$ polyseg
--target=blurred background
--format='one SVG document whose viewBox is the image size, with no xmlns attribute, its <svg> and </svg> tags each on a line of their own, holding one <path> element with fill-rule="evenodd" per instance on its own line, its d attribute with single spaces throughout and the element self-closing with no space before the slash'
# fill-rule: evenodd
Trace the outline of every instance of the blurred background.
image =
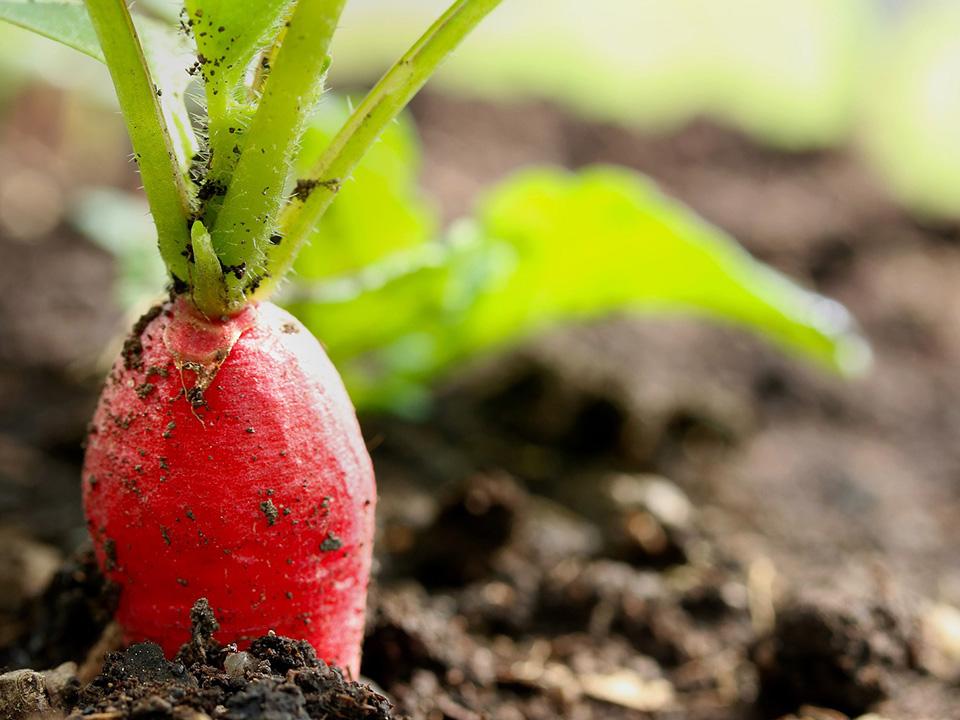
<svg viewBox="0 0 960 720">
<path fill-rule="evenodd" d="M 873 366 L 849 379 L 732 328 L 684 316 L 625 313 L 556 327 L 477 355 L 452 352 L 413 387 L 403 364 L 424 362 L 412 337 L 393 347 L 375 387 L 344 357 L 381 482 L 380 583 L 363 669 L 417 718 L 446 703 L 497 717 L 634 717 L 640 711 L 672 717 L 775 717 L 817 705 L 854 717 L 873 710 L 893 718 L 948 717 L 960 701 L 960 290 L 960 3 L 934 0 L 507 0 L 444 68 L 377 152 L 361 194 L 321 229 L 335 239 L 362 232 L 394 250 L 456 229 L 493 187 L 528 166 L 618 165 L 641 173 L 770 265 L 849 308 L 873 349 Z M 0 551 L 0 621 L 0 666 L 60 662 L 96 639 L 40 629 L 60 602 L 43 588 L 86 539 L 79 502 L 81 443 L 100 381 L 133 317 L 163 292 L 163 272 L 106 71 L 95 60 L 0 24 Z M 325 115 L 343 119 L 342 96 L 357 97 L 446 5 L 442 0 L 351 0 L 337 37 Z M 627 695 L 584 684 L 574 697 L 558 697 L 553 664 L 579 675 L 624 670 Z M 474 668 L 479 647 L 490 653 L 493 676 L 467 670 L 474 696 L 449 679 L 451 668 Z M 410 614 L 458 621 L 456 642 L 411 621 Z M 307 321 L 325 322 L 294 285 L 284 300 Z M 384 323 L 384 306 L 349 316 L 350 328 Z M 299 267 L 302 280 L 319 277 L 320 250 Z M 336 256 L 337 270 L 354 270 L 363 259 Z M 140 2 L 162 17 L 172 9 L 166 1 Z"/>
</svg>

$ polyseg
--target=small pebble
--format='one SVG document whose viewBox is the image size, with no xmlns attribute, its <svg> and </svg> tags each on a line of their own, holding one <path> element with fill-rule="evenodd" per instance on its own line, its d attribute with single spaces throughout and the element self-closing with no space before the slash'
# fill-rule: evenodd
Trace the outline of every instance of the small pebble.
<svg viewBox="0 0 960 720">
<path fill-rule="evenodd" d="M 0 706 L 3 710 L 5 720 L 28 720 L 51 710 L 44 678 L 42 674 L 28 669 L 11 671 L 0 676 Z"/>
<path fill-rule="evenodd" d="M 255 670 L 257 666 L 257 660 L 247 652 L 237 652 L 228 654 L 224 662 L 224 667 L 228 675 L 232 677 L 242 677 L 246 672 Z"/>
</svg>

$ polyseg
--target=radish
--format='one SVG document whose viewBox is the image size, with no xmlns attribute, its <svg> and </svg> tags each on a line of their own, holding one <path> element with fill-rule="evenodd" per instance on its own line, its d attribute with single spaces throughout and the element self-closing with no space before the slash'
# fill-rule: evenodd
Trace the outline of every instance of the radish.
<svg viewBox="0 0 960 720">
<path fill-rule="evenodd" d="M 208 599 L 221 626 L 221 636 L 242 644 L 269 630 L 310 641 L 321 656 L 357 676 L 374 527 L 375 488 L 372 467 L 350 402 L 337 374 L 318 342 L 292 316 L 270 303 L 251 305 L 227 321 L 208 322 L 184 296 L 148 312 L 134 330 L 104 387 L 89 436 L 84 471 L 83 494 L 90 532 L 106 576 L 122 588 L 117 617 L 129 640 L 154 640 L 170 655 L 191 636 L 187 610 L 200 595 Z"/>
<path fill-rule="evenodd" d="M 294 318 L 267 300 L 360 160 L 441 62 L 501 0 L 456 0 L 357 106 L 331 143 L 314 158 L 300 155 L 304 130 L 323 90 L 329 47 L 346 0 L 185 0 L 178 27 L 130 11 L 127 0 L 86 0 L 82 6 L 73 3 L 3 4 L 0 17 L 74 47 L 107 64 L 128 130 L 171 284 L 169 300 L 146 314 L 134 328 L 103 387 L 87 442 L 82 498 L 100 567 L 120 589 L 117 617 L 127 642 L 153 640 L 170 656 L 190 637 L 190 607 L 206 597 L 219 623 L 218 641 L 242 646 L 270 630 L 312 643 L 320 657 L 357 678 L 374 536 L 376 491 L 371 461 L 343 383 L 318 341 Z M 200 79 L 206 110 L 197 123 L 185 100 L 190 77 Z"/>
</svg>

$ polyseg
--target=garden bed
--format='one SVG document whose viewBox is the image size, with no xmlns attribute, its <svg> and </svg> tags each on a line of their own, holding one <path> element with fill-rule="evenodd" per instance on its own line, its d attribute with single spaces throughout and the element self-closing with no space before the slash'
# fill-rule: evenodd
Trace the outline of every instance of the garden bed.
<svg viewBox="0 0 960 720">
<path fill-rule="evenodd" d="M 266 637 L 244 657 L 218 647 L 204 635 L 173 664 L 141 646 L 100 664 L 112 595 L 81 550 L 85 534 L 79 500 L 80 445 L 98 383 L 71 363 L 78 347 L 101 348 L 118 326 L 99 312 L 109 294 L 110 259 L 63 228 L 27 247 L 0 236 L 6 285 L 35 282 L 39 256 L 61 258 L 65 277 L 43 277 L 44 292 L 8 299 L 0 310 L 0 463 L 0 583 L 11 589 L 0 600 L 0 667 L 45 670 L 73 662 L 45 680 L 63 708 L 97 718 L 309 717 L 522 718 L 764 718 L 789 714 L 824 719 L 875 712 L 894 719 L 948 717 L 960 703 L 960 645 L 949 608 L 960 606 L 960 445 L 960 350 L 955 285 L 960 273 L 959 228 L 921 223 L 889 202 L 849 152 L 787 154 L 761 149 L 736 134 L 701 123 L 664 139 L 580 121 L 541 105 L 494 106 L 427 95 L 413 105 L 425 143 L 424 181 L 450 218 L 462 212 L 478 188 L 521 164 L 617 162 L 641 169 L 766 260 L 844 302 L 862 322 L 878 358 L 871 375 L 850 384 L 782 356 L 737 331 L 677 318 L 618 318 L 562 330 L 459 372 L 439 388 L 433 413 L 423 421 L 363 417 L 380 487 L 376 582 L 371 595 L 362 673 L 374 690 L 359 689 L 314 661 L 309 650 Z"/>
</svg>

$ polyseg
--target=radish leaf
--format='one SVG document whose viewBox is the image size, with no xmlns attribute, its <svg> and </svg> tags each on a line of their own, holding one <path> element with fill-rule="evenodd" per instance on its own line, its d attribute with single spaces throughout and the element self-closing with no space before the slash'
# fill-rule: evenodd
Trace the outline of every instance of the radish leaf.
<svg viewBox="0 0 960 720">
<path fill-rule="evenodd" d="M 651 182 L 626 169 L 598 166 L 576 175 L 550 169 L 525 171 L 489 195 L 481 211 L 482 227 L 489 236 L 507 242 L 516 254 L 515 271 L 479 298 L 469 316 L 474 332 L 473 343 L 479 347 L 556 319 L 588 315 L 619 308 L 642 309 L 685 309 L 736 322 L 847 373 L 862 370 L 865 349 L 846 310 L 837 303 L 803 289 L 783 275 L 750 257 L 734 240 L 659 192 Z"/>
<path fill-rule="evenodd" d="M 104 57 L 95 32 L 84 5 L 79 2 L 30 2 L 3 0 L 0 4 L 0 19 L 71 47 L 102 62 Z"/>
<path fill-rule="evenodd" d="M 734 240 L 660 193 L 649 181 L 628 170 L 600 166 L 575 174 L 553 169 L 526 170 L 494 189 L 482 204 L 476 221 L 460 224 L 446 243 L 432 243 L 399 253 L 359 273 L 302 289 L 292 297 L 294 310 L 329 349 L 358 405 L 394 407 L 423 397 L 425 384 L 452 364 L 561 322 L 594 317 L 614 311 L 683 311 L 738 324 L 844 373 L 855 374 L 869 362 L 869 349 L 843 306 L 799 287 L 783 275 L 751 258 Z"/>
</svg>

